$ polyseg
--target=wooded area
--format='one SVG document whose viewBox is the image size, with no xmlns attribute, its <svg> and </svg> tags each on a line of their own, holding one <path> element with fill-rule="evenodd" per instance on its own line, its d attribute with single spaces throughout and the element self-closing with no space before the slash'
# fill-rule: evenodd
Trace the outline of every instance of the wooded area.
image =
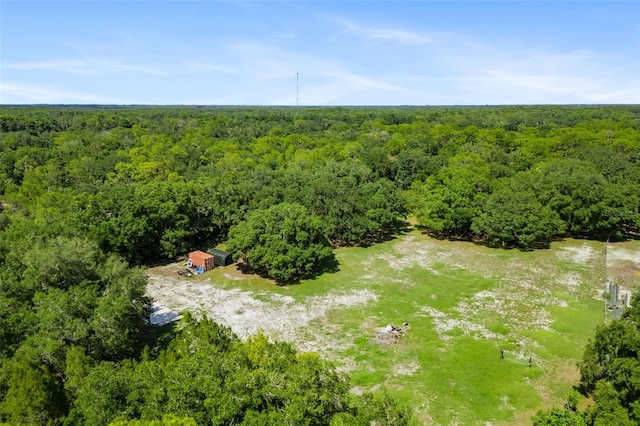
<svg viewBox="0 0 640 426">
<path fill-rule="evenodd" d="M 402 231 L 407 215 L 416 216 L 420 227 L 436 237 L 471 240 L 492 246 L 530 250 L 547 246 L 551 240 L 568 236 L 608 240 L 640 236 L 640 106 L 597 106 L 332 108 L 150 107 L 1 107 L 0 120 L 0 420 L 15 424 L 106 424 L 113 421 L 158 420 L 169 413 L 176 422 L 207 424 L 367 424 L 375 418 L 383 424 L 404 424 L 410 413 L 387 396 L 349 395 L 348 379 L 311 354 L 299 354 L 287 344 L 270 344 L 260 336 L 243 343 L 216 323 L 188 319 L 169 345 L 153 339 L 144 320 L 150 302 L 145 296 L 146 277 L 140 268 L 224 242 L 235 257 L 284 285 L 323 272 L 332 261 L 332 247 L 375 244 Z M 603 396 L 612 385 L 619 394 L 637 383 L 614 379 L 611 385 L 597 385 L 598 349 L 590 346 L 585 357 L 584 381 Z M 634 379 L 639 375 L 637 336 L 628 345 Z M 627 400 L 635 390 L 620 397 L 631 421 L 640 419 L 638 407 Z M 624 322 L 638 331 L 638 319 L 630 313 Z"/>
</svg>

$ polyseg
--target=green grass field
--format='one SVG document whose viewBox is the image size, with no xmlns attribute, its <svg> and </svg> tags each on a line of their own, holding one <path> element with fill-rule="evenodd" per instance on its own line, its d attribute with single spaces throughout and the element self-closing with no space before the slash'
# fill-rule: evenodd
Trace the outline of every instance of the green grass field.
<svg viewBox="0 0 640 426">
<path fill-rule="evenodd" d="M 317 296 L 367 290 L 375 295 L 375 299 L 355 306 L 336 306 L 304 326 L 297 343 L 306 337 L 317 340 L 322 353 L 351 375 L 354 391 L 385 389 L 416 411 L 416 424 L 527 424 L 538 409 L 562 405 L 562 397 L 580 380 L 576 364 L 596 325 L 603 322 L 602 284 L 604 277 L 604 242 L 568 240 L 552 244 L 551 249 L 526 252 L 515 250 L 492 249 L 470 243 L 435 240 L 415 230 L 394 240 L 366 248 L 343 248 L 336 251 L 339 269 L 293 286 L 279 287 L 266 280 L 247 276 L 235 280 L 229 279 L 229 267 L 213 271 L 205 278 L 221 288 L 246 290 L 265 303 L 273 303 L 273 295 L 290 297 L 301 304 Z M 640 260 L 634 254 L 640 253 L 640 241 L 609 245 L 609 252 L 624 253 L 610 261 L 609 269 L 623 276 L 628 287 L 640 284 Z M 388 324 L 402 325 L 405 320 L 410 323 L 410 330 L 395 345 L 383 346 L 374 342 L 377 332 Z M 504 360 L 500 356 L 500 349 L 504 349 Z"/>
</svg>

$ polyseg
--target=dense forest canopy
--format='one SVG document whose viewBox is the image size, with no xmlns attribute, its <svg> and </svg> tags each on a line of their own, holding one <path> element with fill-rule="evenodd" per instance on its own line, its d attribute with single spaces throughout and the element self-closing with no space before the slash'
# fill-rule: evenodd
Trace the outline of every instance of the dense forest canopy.
<svg viewBox="0 0 640 426">
<path fill-rule="evenodd" d="M 196 243 L 225 239 L 229 229 L 243 221 L 247 214 L 282 202 L 299 204 L 323 220 L 327 236 L 334 245 L 368 244 L 393 231 L 398 219 L 410 211 L 428 231 L 445 236 L 471 238 L 495 245 L 529 248 L 543 245 L 553 238 L 565 236 L 620 238 L 638 233 L 639 179 L 638 106 L 576 107 L 541 106 L 537 107 L 361 108 L 304 108 L 298 113 L 293 108 L 117 107 L 4 107 L 0 119 L 1 131 L 0 186 L 5 204 L 33 219 L 47 220 L 45 210 L 56 209 L 59 232 L 86 234 L 105 251 L 118 253 L 131 263 L 142 264 L 176 256 Z"/>
<path fill-rule="evenodd" d="M 18 424 L 105 424 L 112 421 L 159 420 L 165 415 L 176 415 L 166 421 L 209 424 L 364 424 L 382 417 L 401 425 L 410 415 L 387 396 L 348 396 L 347 380 L 325 363 L 285 345 L 272 345 L 258 337 L 242 343 L 227 330 L 207 321 L 188 321 L 172 345 L 149 351 L 149 328 L 143 321 L 150 301 L 145 296 L 146 276 L 137 267 L 156 263 L 225 241 L 235 257 L 283 284 L 314 275 L 332 257 L 332 247 L 375 244 L 396 234 L 411 214 L 426 231 L 440 237 L 472 240 L 494 246 L 534 249 L 566 236 L 606 239 L 638 238 L 640 228 L 640 106 L 423 107 L 381 108 L 189 107 L 3 106 L 0 112 L 0 420 Z M 585 357 L 586 381 L 598 390 L 598 362 Z M 200 371 L 197 362 L 212 364 L 212 352 L 221 360 L 217 368 Z M 197 381 L 198 397 L 189 396 L 182 387 Z M 263 365 L 272 365 L 279 376 L 271 377 Z M 301 389 L 314 389 L 313 395 L 300 394 Z"/>
</svg>

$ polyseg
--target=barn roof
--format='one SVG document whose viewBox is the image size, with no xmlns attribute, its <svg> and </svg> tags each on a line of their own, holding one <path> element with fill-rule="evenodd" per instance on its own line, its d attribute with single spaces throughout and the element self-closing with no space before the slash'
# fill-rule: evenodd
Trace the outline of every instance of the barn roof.
<svg viewBox="0 0 640 426">
<path fill-rule="evenodd" d="M 201 259 L 207 259 L 213 257 L 214 257 L 214 255 L 198 250 L 194 251 L 189 253 L 189 257 L 197 257 Z"/>
<path fill-rule="evenodd" d="M 214 256 L 218 265 L 225 266 L 230 264 L 233 263 L 233 259 L 231 255 L 228 253 L 218 249 L 213 248 L 206 251 L 210 254 Z"/>
</svg>

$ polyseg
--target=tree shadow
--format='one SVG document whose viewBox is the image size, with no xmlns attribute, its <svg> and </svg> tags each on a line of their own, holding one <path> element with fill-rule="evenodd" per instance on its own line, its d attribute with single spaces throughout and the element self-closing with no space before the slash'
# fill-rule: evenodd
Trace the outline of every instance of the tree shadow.
<svg viewBox="0 0 640 426">
<path fill-rule="evenodd" d="M 256 275 L 262 278 L 267 279 L 272 279 L 272 278 L 265 269 L 260 268 L 256 268 L 243 260 L 239 260 L 235 262 L 236 269 L 244 275 Z"/>
<path fill-rule="evenodd" d="M 365 241 L 358 245 L 362 247 L 368 247 L 372 245 L 385 242 L 390 241 L 398 237 L 406 234 L 412 231 L 413 227 L 408 221 L 402 220 L 395 220 L 389 227 L 374 233 L 373 233 L 366 238 Z"/>
<path fill-rule="evenodd" d="M 303 275 L 293 280 L 287 281 L 281 281 L 275 280 L 276 285 L 283 286 L 300 285 L 303 281 L 314 280 L 326 273 L 335 273 L 339 271 L 339 263 L 336 258 L 334 253 L 331 254 L 320 261 L 317 268 L 309 274 Z M 271 280 L 275 279 L 264 269 L 258 269 L 243 261 L 236 263 L 236 269 L 243 274 L 252 275 L 256 275 L 262 278 Z"/>
<path fill-rule="evenodd" d="M 170 265 L 174 263 L 179 262 L 186 261 L 188 255 L 183 255 L 185 256 L 178 256 L 174 258 L 161 258 L 155 259 L 152 261 L 144 263 L 144 267 L 152 268 L 166 266 Z"/>
<path fill-rule="evenodd" d="M 493 242 L 481 240 L 475 240 L 474 238 L 473 242 L 477 245 L 481 245 L 485 246 L 489 248 L 507 250 L 518 250 L 522 252 L 531 252 L 539 250 L 547 250 L 551 248 L 551 242 L 556 240 L 538 241 L 530 245 L 525 246 L 519 245 L 515 243 Z"/>
<path fill-rule="evenodd" d="M 589 397 L 592 392 L 593 392 L 594 388 L 590 387 L 586 384 L 582 382 L 581 381 L 578 385 L 574 385 L 572 388 L 583 396 L 587 398 Z"/>
<path fill-rule="evenodd" d="M 303 278 L 305 280 L 316 280 L 321 276 L 328 273 L 335 273 L 340 272 L 339 263 L 333 252 L 330 256 L 328 256 L 321 261 L 317 269 L 311 274 Z"/>
<path fill-rule="evenodd" d="M 178 321 L 175 321 L 161 326 L 157 325 L 145 324 L 141 331 L 141 335 L 136 345 L 135 349 L 136 357 L 139 358 L 142 353 L 145 352 L 154 358 L 163 350 L 167 348 L 176 335 L 179 329 Z"/>
<path fill-rule="evenodd" d="M 421 230 L 422 234 L 427 235 L 435 239 L 443 241 L 460 242 L 471 242 L 478 246 L 483 246 L 494 249 L 511 250 L 519 250 L 525 252 L 530 252 L 538 250 L 551 249 L 551 243 L 555 241 L 563 241 L 565 237 L 554 237 L 538 241 L 526 246 L 518 244 L 514 242 L 506 242 L 499 240 L 489 240 L 485 238 L 475 236 L 471 234 L 460 234 L 434 231 L 417 225 L 416 228 Z"/>
<path fill-rule="evenodd" d="M 421 232 L 424 234 L 436 239 L 443 241 L 445 240 L 455 242 L 473 242 L 477 244 L 479 242 L 470 235 L 458 234 L 449 233 L 437 232 L 421 227 Z"/>
</svg>

